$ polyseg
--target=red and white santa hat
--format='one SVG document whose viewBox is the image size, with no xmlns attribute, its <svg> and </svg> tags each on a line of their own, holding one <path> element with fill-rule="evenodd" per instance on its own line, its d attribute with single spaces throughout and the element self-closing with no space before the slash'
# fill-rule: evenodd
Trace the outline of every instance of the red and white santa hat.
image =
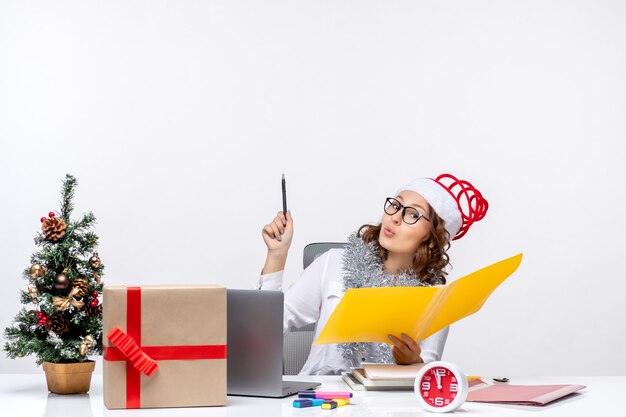
<svg viewBox="0 0 626 417">
<path fill-rule="evenodd" d="M 464 236 L 472 224 L 483 219 L 488 209 L 488 202 L 474 186 L 467 181 L 458 179 L 450 174 L 441 174 L 436 179 L 428 178 L 417 178 L 397 190 L 396 195 L 405 190 L 413 191 L 421 195 L 444 221 L 446 230 L 450 233 L 451 240 L 455 240 Z"/>
</svg>

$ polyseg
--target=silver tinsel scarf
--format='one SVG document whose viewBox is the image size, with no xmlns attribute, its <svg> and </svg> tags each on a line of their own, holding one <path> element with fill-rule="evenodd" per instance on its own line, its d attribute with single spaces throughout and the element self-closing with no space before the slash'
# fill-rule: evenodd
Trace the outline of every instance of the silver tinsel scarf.
<svg viewBox="0 0 626 417">
<path fill-rule="evenodd" d="M 396 275 L 383 272 L 383 263 L 378 253 L 378 246 L 377 242 L 366 243 L 354 233 L 348 237 L 348 241 L 343 254 L 343 278 L 344 290 L 351 288 L 384 287 L 397 286 L 430 286 L 425 282 L 421 281 L 417 275 L 404 272 Z M 382 343 L 359 343 L 344 343 L 338 344 L 338 348 L 344 358 L 350 361 L 351 366 L 358 367 L 364 362 L 383 363 L 393 363 L 393 359 L 390 344 Z M 443 284 L 443 280 L 437 277 L 434 285 Z"/>
</svg>

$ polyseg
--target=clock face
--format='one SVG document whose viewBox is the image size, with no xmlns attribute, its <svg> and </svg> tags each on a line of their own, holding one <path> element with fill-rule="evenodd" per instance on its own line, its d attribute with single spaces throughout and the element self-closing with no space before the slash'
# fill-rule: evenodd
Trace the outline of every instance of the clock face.
<svg viewBox="0 0 626 417">
<path fill-rule="evenodd" d="M 450 406 L 458 396 L 461 389 L 461 382 L 457 379 L 457 375 L 449 369 L 443 366 L 436 366 L 427 370 L 422 376 L 419 382 L 418 390 L 420 395 L 424 402 L 434 408 L 441 408 Z"/>
</svg>

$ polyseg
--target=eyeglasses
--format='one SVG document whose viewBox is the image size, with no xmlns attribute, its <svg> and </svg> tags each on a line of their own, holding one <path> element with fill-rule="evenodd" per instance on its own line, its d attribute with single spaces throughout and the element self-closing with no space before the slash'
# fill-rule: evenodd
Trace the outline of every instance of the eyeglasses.
<svg viewBox="0 0 626 417">
<path fill-rule="evenodd" d="M 430 220 L 422 214 L 416 209 L 412 207 L 407 207 L 402 205 L 399 201 L 394 198 L 386 198 L 384 209 L 386 214 L 393 215 L 402 209 L 402 218 L 405 223 L 411 225 L 416 223 L 422 218 L 430 222 Z"/>
</svg>

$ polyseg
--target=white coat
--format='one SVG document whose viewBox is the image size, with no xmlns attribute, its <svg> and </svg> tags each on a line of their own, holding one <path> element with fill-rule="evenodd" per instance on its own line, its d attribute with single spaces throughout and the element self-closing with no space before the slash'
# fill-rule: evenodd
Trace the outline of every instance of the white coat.
<svg viewBox="0 0 626 417">
<path fill-rule="evenodd" d="M 303 271 L 301 277 L 284 293 L 284 334 L 292 327 L 298 328 L 316 322 L 314 341 L 317 338 L 331 314 L 344 295 L 342 263 L 344 249 L 335 249 L 328 251 L 318 257 Z M 299 375 L 313 375 L 336 374 L 350 371 L 350 362 L 342 357 L 341 353 L 336 344 L 326 344 L 322 345 L 312 345 L 308 358 Z M 446 328 L 419 342 L 422 360 L 427 363 L 441 359 L 449 329 Z M 258 289 L 265 290 L 282 290 L 283 271 L 261 275 Z"/>
</svg>

